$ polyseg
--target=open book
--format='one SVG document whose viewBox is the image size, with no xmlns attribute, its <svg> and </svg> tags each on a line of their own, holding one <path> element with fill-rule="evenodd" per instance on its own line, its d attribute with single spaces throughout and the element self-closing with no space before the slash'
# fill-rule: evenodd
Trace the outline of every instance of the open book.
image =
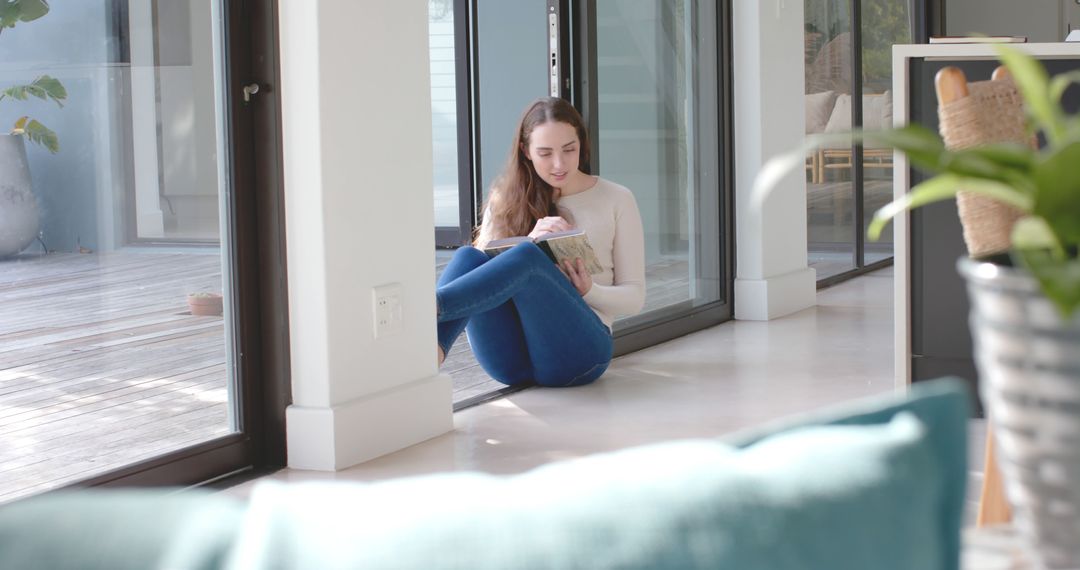
<svg viewBox="0 0 1080 570">
<path fill-rule="evenodd" d="M 597 274 L 603 271 L 598 259 L 583 230 L 577 229 L 564 232 L 550 233 L 535 239 L 525 236 L 505 238 L 491 241 L 482 250 L 490 255 L 496 255 L 522 242 L 533 241 L 556 265 L 565 260 L 575 263 L 576 258 L 582 258 L 589 274 Z"/>
</svg>

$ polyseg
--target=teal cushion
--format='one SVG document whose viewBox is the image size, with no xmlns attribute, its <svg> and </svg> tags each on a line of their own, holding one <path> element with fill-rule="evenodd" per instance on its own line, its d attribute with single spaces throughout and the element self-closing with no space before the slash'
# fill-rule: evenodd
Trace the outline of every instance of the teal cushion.
<svg viewBox="0 0 1080 570">
<path fill-rule="evenodd" d="M 959 565 L 959 530 L 964 498 L 967 395 L 959 381 L 918 384 L 907 399 L 891 397 L 845 406 L 718 440 L 676 441 L 556 463 L 510 478 L 463 472 L 375 483 L 259 484 L 247 506 L 227 496 L 196 492 L 134 491 L 81 491 L 56 493 L 0 507 L 0 568 L 118 569 L 135 568 L 231 569 L 288 568 L 641 568 L 955 570 Z"/>
<path fill-rule="evenodd" d="M 229 561 L 232 568 L 643 568 L 952 570 L 959 567 L 959 531 L 964 496 L 967 396 L 959 382 L 916 386 L 909 399 L 883 398 L 737 437 L 735 444 L 706 440 L 669 442 L 553 464 L 506 478 L 465 472 L 372 483 L 261 484 L 254 490 L 245 522 Z"/>
<path fill-rule="evenodd" d="M 93 570 L 141 570 L 153 568 L 195 570 L 220 568 L 239 530 L 244 508 L 242 501 L 220 494 L 197 490 L 181 491 L 159 490 L 89 490 L 56 492 L 0 507 L 0 569 Z"/>
</svg>

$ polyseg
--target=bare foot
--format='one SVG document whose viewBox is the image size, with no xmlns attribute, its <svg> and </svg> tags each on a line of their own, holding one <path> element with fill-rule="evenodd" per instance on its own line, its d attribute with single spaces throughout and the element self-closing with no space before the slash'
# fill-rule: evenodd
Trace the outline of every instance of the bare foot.
<svg viewBox="0 0 1080 570">
<path fill-rule="evenodd" d="M 443 350 L 440 346 L 437 346 L 438 354 L 438 365 L 441 366 L 445 359 L 445 354 Z"/>
</svg>

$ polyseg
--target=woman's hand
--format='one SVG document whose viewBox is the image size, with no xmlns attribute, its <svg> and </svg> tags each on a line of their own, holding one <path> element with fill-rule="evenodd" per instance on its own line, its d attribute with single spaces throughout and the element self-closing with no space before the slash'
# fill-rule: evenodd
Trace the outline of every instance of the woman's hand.
<svg viewBox="0 0 1080 570">
<path fill-rule="evenodd" d="M 539 219 L 536 223 L 533 229 L 527 236 L 534 239 L 550 233 L 566 231 L 573 229 L 571 225 L 563 218 L 559 216 L 552 216 Z"/>
<path fill-rule="evenodd" d="M 586 268 L 584 262 L 581 258 L 577 258 L 573 263 L 564 260 L 559 266 L 560 270 L 566 275 L 580 295 L 585 296 L 591 289 L 593 282 L 591 275 Z"/>
</svg>

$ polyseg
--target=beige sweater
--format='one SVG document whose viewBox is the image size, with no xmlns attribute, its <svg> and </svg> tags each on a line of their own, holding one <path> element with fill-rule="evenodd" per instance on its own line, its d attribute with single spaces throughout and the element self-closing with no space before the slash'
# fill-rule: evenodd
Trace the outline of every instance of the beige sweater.
<svg viewBox="0 0 1080 570">
<path fill-rule="evenodd" d="M 641 217 L 633 194 L 627 188 L 598 177 L 597 183 L 588 190 L 559 199 L 556 206 L 574 227 L 585 231 L 603 269 L 601 273 L 593 275 L 593 286 L 583 298 L 610 330 L 615 317 L 636 314 L 643 308 L 645 297 L 644 257 L 644 241 Z M 481 222 L 486 226 L 490 217 L 486 209 Z"/>
<path fill-rule="evenodd" d="M 601 273 L 592 276 L 594 283 L 590 290 L 583 298 L 610 329 L 615 317 L 636 314 L 642 309 L 645 299 L 645 269 L 643 229 L 640 214 L 633 194 L 627 188 L 598 177 L 596 185 L 586 191 L 560 198 L 556 204 L 569 215 L 570 221 L 575 227 L 584 229 L 603 269 Z"/>
</svg>

